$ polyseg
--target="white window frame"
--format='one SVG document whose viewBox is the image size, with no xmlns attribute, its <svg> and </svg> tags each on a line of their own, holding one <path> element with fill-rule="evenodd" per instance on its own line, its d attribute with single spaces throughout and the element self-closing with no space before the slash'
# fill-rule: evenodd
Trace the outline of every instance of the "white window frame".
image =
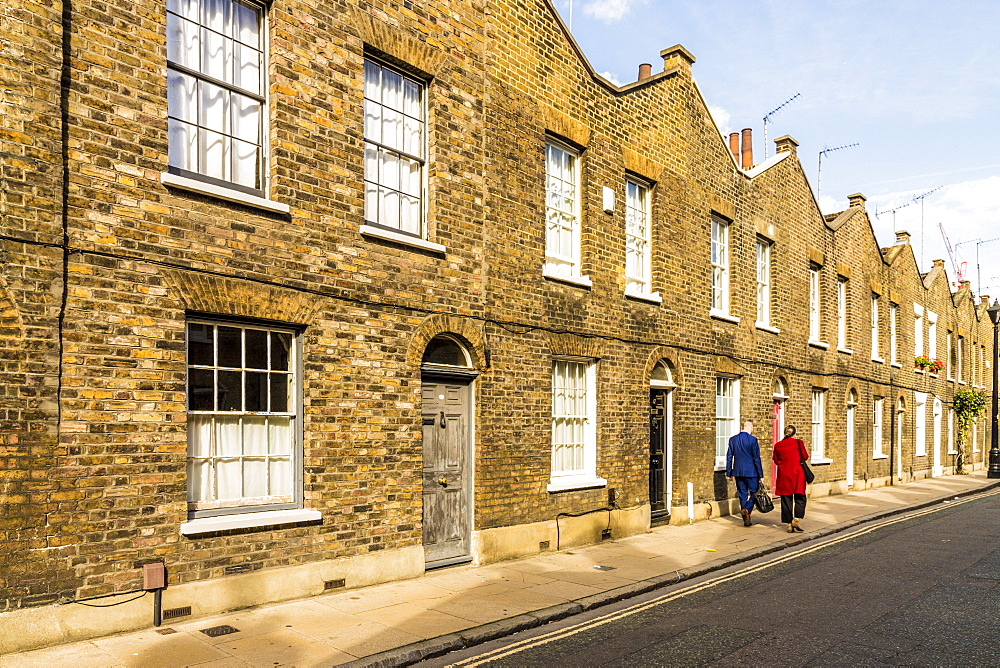
<svg viewBox="0 0 1000 668">
<path fill-rule="evenodd" d="M 552 372 L 552 405 L 551 458 L 550 481 L 547 488 L 550 492 L 606 485 L 606 481 L 596 475 L 597 453 L 597 363 L 594 359 L 568 357 L 553 359 Z"/>
<path fill-rule="evenodd" d="M 932 360 L 937 359 L 937 314 L 929 310 L 926 310 L 927 326 L 926 349 L 928 358 Z M 937 376 L 936 372 L 931 375 Z"/>
<path fill-rule="evenodd" d="M 957 335 L 956 352 L 957 367 L 955 379 L 960 384 L 966 384 L 964 380 L 964 366 L 963 362 L 965 343 L 965 337 L 960 334 Z"/>
<path fill-rule="evenodd" d="M 426 239 L 426 160 L 428 127 L 426 109 L 426 82 L 367 55 L 364 60 L 364 205 L 365 231 L 381 229 L 416 239 Z"/>
<path fill-rule="evenodd" d="M 772 301 L 771 276 L 771 243 L 765 239 L 758 237 L 756 241 L 756 271 L 757 305 L 756 327 L 768 329 L 772 327 L 771 309 Z"/>
<path fill-rule="evenodd" d="M 814 265 L 810 265 L 809 270 L 809 342 L 813 344 L 827 345 L 821 342 L 821 267 Z"/>
<path fill-rule="evenodd" d="M 811 397 L 811 434 L 812 440 L 811 463 L 828 463 L 833 461 L 826 457 L 825 449 L 826 421 L 826 396 L 827 390 L 822 388 L 812 388 Z"/>
<path fill-rule="evenodd" d="M 740 413 L 740 378 L 735 376 L 719 375 L 715 379 L 716 413 L 715 464 L 715 470 L 726 470 L 726 456 L 729 439 L 740 431 L 739 417 Z"/>
<path fill-rule="evenodd" d="M 875 397 L 873 400 L 872 425 L 872 445 L 873 459 L 884 459 L 888 457 L 884 452 L 884 397 Z"/>
<path fill-rule="evenodd" d="M 948 330 L 946 339 L 947 345 L 947 351 L 946 368 L 947 378 L 950 382 L 955 380 L 954 376 L 956 365 L 956 361 L 953 359 L 955 354 L 955 343 L 954 339 L 955 335 L 954 331 Z"/>
<path fill-rule="evenodd" d="M 927 455 L 927 393 L 921 392 L 914 392 L 914 411 L 915 423 L 914 428 L 915 456 L 919 457 Z"/>
<path fill-rule="evenodd" d="M 652 218 L 651 214 L 652 188 L 650 184 L 637 178 L 630 176 L 625 179 L 626 196 L 625 200 L 626 295 L 652 301 L 661 301 L 660 295 L 652 290 Z"/>
<path fill-rule="evenodd" d="M 878 362 L 885 362 L 881 357 L 879 329 L 880 325 L 879 295 L 872 293 L 871 298 L 871 360 Z"/>
<path fill-rule="evenodd" d="M 302 508 L 302 433 L 300 382 L 301 374 L 299 333 L 290 327 L 220 319 L 192 318 L 186 324 L 188 390 L 187 411 L 188 439 L 188 506 L 191 519 L 243 513 L 258 513 Z M 239 475 L 244 496 L 221 496 L 219 483 L 224 475 Z M 269 487 L 276 470 L 281 475 L 269 494 L 245 495 L 246 485 L 265 479 Z M 264 334 L 264 360 L 250 358 L 249 332 Z M 234 396 L 220 391 L 234 384 L 240 386 L 239 405 L 218 403 Z M 211 359 L 207 364 L 204 358 L 205 347 L 197 356 L 192 349 L 199 334 L 203 345 L 211 348 Z M 232 339 L 220 343 L 220 330 L 237 333 L 238 344 Z M 231 352 L 235 348 L 240 358 L 235 364 L 224 358 L 223 350 Z M 288 346 L 283 370 L 276 362 L 286 341 Z M 197 390 L 211 387 L 211 398 L 200 398 Z M 262 397 L 252 408 L 246 401 L 253 396 Z M 197 480 L 205 482 L 204 493 L 199 496 Z M 284 393 L 283 411 L 282 402 L 278 388 Z"/>
<path fill-rule="evenodd" d="M 711 305 L 710 314 L 724 318 L 730 318 L 730 259 L 731 223 L 720 217 L 713 215 L 711 219 L 711 237 L 710 241 L 711 249 Z"/>
<path fill-rule="evenodd" d="M 958 451 L 956 447 L 955 430 L 954 408 L 951 406 L 948 407 L 948 441 L 947 454 L 958 454 Z"/>
<path fill-rule="evenodd" d="M 924 308 L 921 304 L 914 303 L 914 350 L 913 354 L 915 358 L 924 354 Z"/>
<path fill-rule="evenodd" d="M 899 350 L 898 339 L 898 322 L 899 308 L 897 304 L 890 302 L 889 311 L 890 343 L 890 363 L 895 366 L 901 366 L 898 354 Z"/>
<path fill-rule="evenodd" d="M 844 352 L 850 352 L 847 345 L 848 313 L 848 278 L 838 275 L 837 286 L 837 349 Z"/>
<path fill-rule="evenodd" d="M 582 274 L 581 244 L 582 218 L 581 153 L 577 149 L 548 136 L 545 147 L 545 255 L 544 276 L 590 287 L 591 280 Z"/>
<path fill-rule="evenodd" d="M 267 167 L 267 39 L 266 10 L 263 4 L 245 0 L 218 0 L 217 6 L 223 9 L 222 14 L 208 15 L 208 3 L 190 3 L 183 0 L 168 0 L 166 14 L 167 46 L 168 168 L 160 180 L 165 184 L 274 210 L 288 209 L 265 199 Z M 252 18 L 253 26 L 239 21 Z M 241 153 L 253 155 L 241 159 Z"/>
</svg>

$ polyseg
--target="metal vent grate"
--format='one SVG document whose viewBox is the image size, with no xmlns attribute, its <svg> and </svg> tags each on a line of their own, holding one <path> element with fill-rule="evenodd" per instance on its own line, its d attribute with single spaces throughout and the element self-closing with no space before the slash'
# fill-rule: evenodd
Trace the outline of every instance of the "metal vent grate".
<svg viewBox="0 0 1000 668">
<path fill-rule="evenodd" d="M 162 617 L 164 620 L 177 618 L 180 617 L 192 615 L 192 610 L 191 606 L 185 606 L 176 608 L 163 610 Z"/>
<path fill-rule="evenodd" d="M 336 579 L 334 580 L 330 580 L 324 581 L 324 591 L 333 589 L 342 588 L 346 586 L 346 579 Z"/>
<path fill-rule="evenodd" d="M 239 632 L 239 630 L 229 625 L 218 625 L 220 626 L 211 627 L 206 629 L 202 629 L 201 632 L 211 637 L 216 637 Z"/>
</svg>

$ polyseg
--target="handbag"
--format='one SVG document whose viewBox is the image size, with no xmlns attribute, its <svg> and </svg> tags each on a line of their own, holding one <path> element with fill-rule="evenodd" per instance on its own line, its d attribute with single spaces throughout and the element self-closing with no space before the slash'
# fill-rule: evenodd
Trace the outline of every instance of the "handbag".
<svg viewBox="0 0 1000 668">
<path fill-rule="evenodd" d="M 815 476 L 811 469 L 807 464 L 806 460 L 802 460 L 801 464 L 805 478 L 807 484 L 811 484 L 814 480 Z"/>
<path fill-rule="evenodd" d="M 756 494 L 754 500 L 754 505 L 757 511 L 761 513 L 768 513 L 774 509 L 774 504 L 770 496 L 762 484 Z"/>
</svg>

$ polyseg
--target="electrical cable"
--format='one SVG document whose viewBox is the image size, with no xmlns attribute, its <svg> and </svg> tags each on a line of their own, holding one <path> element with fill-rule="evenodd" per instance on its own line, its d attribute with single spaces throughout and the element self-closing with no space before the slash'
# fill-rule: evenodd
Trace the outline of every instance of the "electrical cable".
<svg viewBox="0 0 1000 668">
<path fill-rule="evenodd" d="M 77 599 L 62 601 L 61 604 L 76 604 L 83 605 L 87 607 L 102 608 L 112 607 L 137 600 L 143 597 L 149 592 L 145 590 L 135 590 L 127 592 L 120 592 L 109 594 L 90 597 L 81 599 Z M 118 596 L 128 595 L 129 594 L 138 593 L 139 595 L 132 598 L 117 602 L 103 605 L 99 605 L 87 603 L 88 601 Z"/>
</svg>

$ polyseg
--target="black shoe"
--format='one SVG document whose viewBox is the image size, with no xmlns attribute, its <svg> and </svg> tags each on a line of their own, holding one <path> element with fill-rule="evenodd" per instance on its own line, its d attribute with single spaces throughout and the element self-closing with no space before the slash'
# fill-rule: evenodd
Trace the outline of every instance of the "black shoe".
<svg viewBox="0 0 1000 668">
<path fill-rule="evenodd" d="M 742 510 L 743 520 L 744 526 L 750 527 L 752 524 L 749 511 L 745 510 Z"/>
</svg>

